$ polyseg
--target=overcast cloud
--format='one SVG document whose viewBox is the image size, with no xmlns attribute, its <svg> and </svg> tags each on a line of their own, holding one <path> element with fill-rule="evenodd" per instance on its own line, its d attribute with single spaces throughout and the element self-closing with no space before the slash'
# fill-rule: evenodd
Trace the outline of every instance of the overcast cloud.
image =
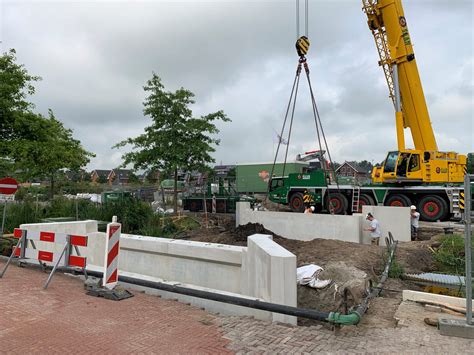
<svg viewBox="0 0 474 355">
<path fill-rule="evenodd" d="M 121 163 L 121 151 L 110 148 L 121 139 L 141 134 L 151 120 L 142 114 L 143 86 L 154 71 L 161 77 L 168 91 L 184 87 L 196 93 L 195 116 L 223 109 L 233 122 L 219 125 L 221 142 L 214 155 L 217 163 L 273 161 L 275 132 L 281 129 L 297 62 L 295 49 L 295 1 L 220 1 L 208 2 L 186 1 L 5 1 L 0 2 L 0 20 L 1 52 L 15 47 L 19 63 L 24 63 L 29 72 L 44 79 L 37 84 L 37 93 L 32 99 L 38 111 L 45 114 L 50 107 L 88 150 L 97 153 L 87 168 L 113 168 Z M 373 41 L 359 0 L 310 0 L 309 34 L 311 45 L 308 60 L 319 109 L 333 159 L 381 161 L 388 150 L 396 149 L 395 121 L 393 109 Z M 440 149 L 466 153 L 474 150 L 473 101 L 473 2 L 469 0 L 404 0 L 404 7 L 431 118 Z M 318 147 L 306 81 L 301 81 L 289 157 Z"/>
</svg>

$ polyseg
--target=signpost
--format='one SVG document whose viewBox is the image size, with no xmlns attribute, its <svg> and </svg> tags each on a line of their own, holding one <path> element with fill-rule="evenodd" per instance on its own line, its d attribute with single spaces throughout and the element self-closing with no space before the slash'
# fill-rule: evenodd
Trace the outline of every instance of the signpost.
<svg viewBox="0 0 474 355">
<path fill-rule="evenodd" d="M 14 195 L 18 188 L 18 183 L 15 179 L 7 177 L 7 178 L 0 179 L 0 201 L 4 201 L 4 207 L 3 212 L 2 223 L 0 232 L 0 236 L 3 236 L 6 217 L 7 203 L 14 200 Z"/>
</svg>

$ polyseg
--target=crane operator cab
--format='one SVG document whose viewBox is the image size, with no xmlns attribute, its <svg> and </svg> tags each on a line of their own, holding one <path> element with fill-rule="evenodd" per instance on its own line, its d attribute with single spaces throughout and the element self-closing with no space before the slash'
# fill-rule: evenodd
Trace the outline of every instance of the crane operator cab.
<svg viewBox="0 0 474 355">
<path fill-rule="evenodd" d="M 390 151 L 382 165 L 383 166 L 375 167 L 372 173 L 373 182 L 398 182 L 421 183 L 423 182 L 422 169 L 421 170 L 420 158 L 421 152 L 410 150 L 408 151 Z"/>
<path fill-rule="evenodd" d="M 374 183 L 393 183 L 420 184 L 428 182 L 447 182 L 445 181 L 455 182 L 462 180 L 464 172 L 462 168 L 465 163 L 465 157 L 452 152 L 424 151 L 416 150 L 390 151 L 381 166 L 376 166 L 372 172 L 372 179 Z"/>
</svg>

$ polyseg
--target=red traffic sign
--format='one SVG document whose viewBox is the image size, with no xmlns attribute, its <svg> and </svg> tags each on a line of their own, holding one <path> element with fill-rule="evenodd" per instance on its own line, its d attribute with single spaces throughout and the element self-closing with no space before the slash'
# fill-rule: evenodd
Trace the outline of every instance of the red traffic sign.
<svg viewBox="0 0 474 355">
<path fill-rule="evenodd" d="M 18 183 L 15 179 L 7 177 L 7 178 L 0 179 L 0 194 L 3 194 L 8 195 L 13 194 L 17 191 L 18 187 Z"/>
</svg>

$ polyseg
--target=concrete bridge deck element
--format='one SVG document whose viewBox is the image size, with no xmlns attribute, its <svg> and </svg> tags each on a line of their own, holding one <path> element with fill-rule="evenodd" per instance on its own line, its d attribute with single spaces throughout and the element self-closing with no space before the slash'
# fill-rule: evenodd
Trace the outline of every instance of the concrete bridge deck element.
<svg viewBox="0 0 474 355">
<path fill-rule="evenodd" d="M 121 234 L 118 272 L 131 273 L 135 278 L 156 280 L 184 284 L 188 287 L 200 288 L 217 293 L 231 294 L 238 297 L 249 297 L 283 305 L 296 306 L 296 256 L 275 243 L 270 236 L 256 234 L 249 237 L 248 247 L 232 246 L 228 245 L 142 236 L 138 235 Z M 87 233 L 89 242 L 87 247 L 79 247 L 82 256 L 87 256 L 87 268 L 96 271 L 103 266 L 106 234 L 97 231 L 97 225 L 90 221 L 76 222 L 49 223 L 22 225 L 22 229 L 38 231 L 63 232 L 74 234 Z M 176 297 L 164 291 L 145 289 L 151 294 L 158 294 L 164 297 L 173 297 L 211 311 L 232 315 L 247 315 L 263 319 L 296 324 L 296 318 L 234 305 L 222 305 L 221 303 L 183 295 Z M 43 250 L 62 247 L 38 241 L 37 246 Z"/>
</svg>

